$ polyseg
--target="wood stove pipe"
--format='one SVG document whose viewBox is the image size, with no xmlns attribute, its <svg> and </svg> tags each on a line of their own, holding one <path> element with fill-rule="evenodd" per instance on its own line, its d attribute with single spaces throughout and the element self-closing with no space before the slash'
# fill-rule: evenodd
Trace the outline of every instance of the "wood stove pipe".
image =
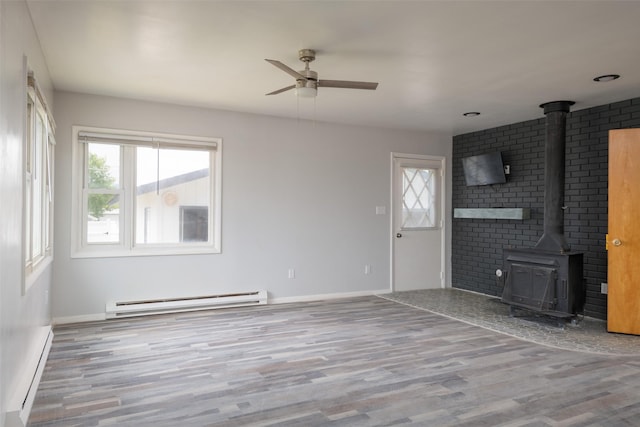
<svg viewBox="0 0 640 427">
<path fill-rule="evenodd" d="M 546 116 L 545 166 L 544 175 L 545 179 L 544 204 L 544 232 L 534 248 L 543 250 L 564 253 L 569 251 L 570 247 L 564 236 L 564 195 L 565 173 L 565 158 L 566 116 L 575 101 L 554 101 L 540 105 Z"/>
</svg>

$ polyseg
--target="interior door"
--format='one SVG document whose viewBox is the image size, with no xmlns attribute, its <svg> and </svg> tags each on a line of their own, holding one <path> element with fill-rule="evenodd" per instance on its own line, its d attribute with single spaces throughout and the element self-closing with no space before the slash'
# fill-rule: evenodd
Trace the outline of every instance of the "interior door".
<svg viewBox="0 0 640 427">
<path fill-rule="evenodd" d="M 609 166 L 608 199 L 608 318 L 607 327 L 610 332 L 615 332 L 640 335 L 640 253 L 640 129 L 626 129 L 622 130 L 611 130 L 609 134 Z"/>
<path fill-rule="evenodd" d="M 442 196 L 444 192 L 443 165 L 444 159 L 431 157 L 394 154 L 392 158 L 393 162 L 393 173 L 392 194 L 393 204 L 392 271 L 393 291 L 440 288 L 444 286 L 444 237 Z"/>
</svg>

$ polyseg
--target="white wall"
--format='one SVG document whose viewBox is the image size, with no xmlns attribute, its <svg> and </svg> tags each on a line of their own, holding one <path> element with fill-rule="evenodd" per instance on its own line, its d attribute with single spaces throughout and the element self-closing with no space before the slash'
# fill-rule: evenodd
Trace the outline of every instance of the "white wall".
<svg viewBox="0 0 640 427">
<path fill-rule="evenodd" d="M 42 350 L 41 329 L 50 323 L 48 298 L 51 280 L 51 264 L 29 289 L 26 294 L 22 294 L 22 273 L 24 266 L 22 255 L 22 189 L 23 183 L 22 152 L 25 116 L 25 84 L 23 62 L 25 56 L 49 102 L 53 102 L 52 87 L 44 60 L 25 1 L 0 1 L 0 218 L 0 426 L 4 425 L 7 412 L 16 408 L 8 408 L 8 402 L 17 392 L 18 385 L 33 376 L 32 367 L 28 365 L 29 355 Z"/>
<path fill-rule="evenodd" d="M 375 206 L 385 206 L 390 213 L 390 152 L 399 152 L 451 156 L 451 136 L 318 123 L 88 95 L 56 92 L 55 115 L 58 124 L 56 155 L 56 233 L 52 311 L 54 319 L 68 321 L 104 314 L 104 302 L 159 297 L 173 297 L 259 289 L 268 289 L 270 297 L 283 300 L 339 293 L 362 293 L 390 289 L 390 215 L 375 215 Z M 223 138 L 223 179 L 222 254 L 206 255 L 89 259 L 70 259 L 71 153 L 71 125 L 83 125 Z M 295 268 L 295 279 L 287 279 L 288 268 Z M 364 264 L 372 265 L 372 274 L 364 275 Z"/>
</svg>

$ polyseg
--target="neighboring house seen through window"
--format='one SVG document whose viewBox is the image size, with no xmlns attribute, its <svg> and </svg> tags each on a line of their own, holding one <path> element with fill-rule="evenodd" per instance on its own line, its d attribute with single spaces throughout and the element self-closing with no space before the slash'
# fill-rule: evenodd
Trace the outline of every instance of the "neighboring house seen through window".
<svg viewBox="0 0 640 427">
<path fill-rule="evenodd" d="M 109 256 L 220 252 L 220 232 L 221 140 L 217 138 L 190 137 L 142 132 L 131 132 L 83 127 L 74 127 L 74 161 L 76 165 L 74 183 L 77 193 L 74 213 L 78 218 L 73 234 L 73 256 Z"/>
</svg>

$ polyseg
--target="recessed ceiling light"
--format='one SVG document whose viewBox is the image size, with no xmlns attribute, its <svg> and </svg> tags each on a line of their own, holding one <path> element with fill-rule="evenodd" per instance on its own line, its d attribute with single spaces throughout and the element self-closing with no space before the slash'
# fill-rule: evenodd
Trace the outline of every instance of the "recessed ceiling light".
<svg viewBox="0 0 640 427">
<path fill-rule="evenodd" d="M 607 82 L 615 80 L 621 77 L 617 74 L 608 74 L 606 75 L 602 75 L 594 78 L 593 80 L 597 82 Z"/>
<path fill-rule="evenodd" d="M 472 117 L 479 116 L 480 114 L 480 112 L 467 112 L 463 114 L 463 116 L 468 117 Z"/>
</svg>

